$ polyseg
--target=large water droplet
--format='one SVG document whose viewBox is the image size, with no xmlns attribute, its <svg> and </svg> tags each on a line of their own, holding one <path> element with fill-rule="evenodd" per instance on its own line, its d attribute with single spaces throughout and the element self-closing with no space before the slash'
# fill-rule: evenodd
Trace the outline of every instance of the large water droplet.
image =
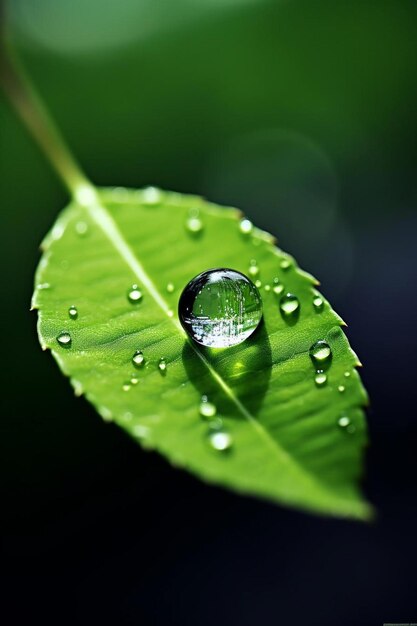
<svg viewBox="0 0 417 626">
<path fill-rule="evenodd" d="M 70 333 L 63 331 L 56 337 L 57 341 L 61 347 L 68 348 L 71 346 L 72 340 Z"/>
<path fill-rule="evenodd" d="M 323 340 L 319 340 L 312 345 L 309 352 L 311 358 L 316 365 L 320 365 L 322 367 L 325 365 L 329 364 L 332 357 L 332 352 L 330 347 L 328 343 Z"/>
<path fill-rule="evenodd" d="M 239 272 L 229 269 L 220 268 L 203 272 L 190 281 L 181 294 L 178 311 L 181 324 L 193 340 L 205 346 L 218 348 L 236 345 L 247 339 L 256 329 L 262 319 L 262 302 L 258 291 L 254 284 L 245 276 Z"/>
<path fill-rule="evenodd" d="M 320 387 L 325 385 L 327 381 L 327 375 L 321 370 L 316 371 L 315 380 L 316 385 Z"/>
<path fill-rule="evenodd" d="M 158 368 L 161 373 L 164 374 L 166 373 L 167 367 L 166 359 L 163 357 L 162 356 L 159 360 L 158 364 Z"/>
<path fill-rule="evenodd" d="M 280 304 L 280 309 L 282 314 L 286 317 L 295 317 L 299 312 L 300 304 L 298 298 L 294 294 L 288 293 L 281 297 Z"/>
<path fill-rule="evenodd" d="M 143 367 L 144 363 L 145 363 L 145 359 L 142 351 L 138 350 L 133 354 L 132 361 L 135 366 L 135 367 L 139 368 Z"/>
<path fill-rule="evenodd" d="M 251 221 L 246 218 L 244 218 L 240 221 L 239 225 L 239 228 L 242 234 L 246 235 L 250 234 L 253 230 L 253 225 Z"/>
<path fill-rule="evenodd" d="M 197 235 L 201 233 L 204 227 L 203 223 L 200 217 L 199 210 L 197 209 L 191 209 L 188 214 L 187 220 L 185 225 L 188 232 L 193 235 Z"/>
<path fill-rule="evenodd" d="M 212 418 L 216 415 L 217 411 L 216 407 L 213 403 L 209 401 L 207 396 L 203 395 L 201 399 L 199 410 L 201 416 L 205 418 Z"/>
<path fill-rule="evenodd" d="M 78 315 L 78 311 L 76 307 L 73 305 L 71 305 L 68 310 L 69 317 L 74 320 L 77 319 Z"/>
<path fill-rule="evenodd" d="M 128 298 L 131 303 L 138 303 L 142 300 L 143 296 L 142 292 L 139 288 L 137 284 L 133 284 L 131 288 L 128 293 Z"/>
<path fill-rule="evenodd" d="M 214 430 L 210 431 L 208 436 L 211 447 L 218 451 L 225 451 L 229 450 L 232 446 L 233 442 L 232 436 L 227 432 L 223 430 Z"/>
</svg>

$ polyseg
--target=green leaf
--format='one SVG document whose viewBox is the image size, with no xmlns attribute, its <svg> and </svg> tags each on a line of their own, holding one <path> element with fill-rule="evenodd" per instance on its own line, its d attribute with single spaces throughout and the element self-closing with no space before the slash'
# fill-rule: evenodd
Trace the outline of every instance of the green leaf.
<svg viewBox="0 0 417 626">
<path fill-rule="evenodd" d="M 78 394 L 84 394 L 105 420 L 113 420 L 146 448 L 156 449 L 178 467 L 184 467 L 207 481 L 313 512 L 367 519 L 372 508 L 362 499 L 358 487 L 366 429 L 362 407 L 368 398 L 355 368 L 359 363 L 340 327 L 343 323 L 324 298 L 322 307 L 313 305 L 315 279 L 298 268 L 293 259 L 277 248 L 271 235 L 254 228 L 242 233 L 240 212 L 232 208 L 221 208 L 202 199 L 150 188 L 137 190 L 115 189 L 90 192 L 64 210 L 44 242 L 44 252 L 37 271 L 33 307 L 39 309 L 38 331 L 42 347 L 50 350 Z M 238 346 L 221 350 L 208 350 L 190 341 L 179 324 L 176 309 L 181 290 L 194 275 L 213 267 L 229 267 L 247 274 L 253 258 L 257 263 L 265 320 L 253 336 Z M 210 443 L 211 424 L 199 412 L 202 395 L 206 395 L 214 405 L 232 444 L 229 450 L 218 451 Z M 329 343 L 333 355 L 326 372 L 327 382 L 320 386 L 315 382 L 315 367 L 309 354 L 310 346 L 320 339 Z M 297 296 L 300 302 L 299 317 L 285 317 L 280 313 L 279 300 L 287 291 Z M 193 234 L 186 227 L 191 212 L 200 218 L 203 229 Z M 130 302 L 128 292 L 135 283 L 143 294 L 141 301 Z M 143 351 L 144 363 L 137 368 L 131 359 L 137 350 Z M 286 288 L 281 294 L 274 293 L 275 279 Z M 158 368 L 159 358 L 165 358 L 166 370 Z"/>
</svg>

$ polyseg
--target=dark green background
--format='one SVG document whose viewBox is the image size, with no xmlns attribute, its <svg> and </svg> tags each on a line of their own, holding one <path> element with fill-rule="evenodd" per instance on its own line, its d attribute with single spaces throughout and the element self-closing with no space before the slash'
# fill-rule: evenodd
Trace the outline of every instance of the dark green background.
<svg viewBox="0 0 417 626">
<path fill-rule="evenodd" d="M 380 512 L 375 526 L 314 518 L 209 487 L 139 448 L 113 426 L 104 424 L 83 399 L 76 399 L 49 355 L 41 352 L 36 339 L 36 317 L 29 309 L 39 243 L 68 199 L 62 187 L 5 102 L 0 100 L 0 181 L 3 284 L 2 314 L 1 472 L 3 601 L 0 612 L 11 612 L 5 624 L 54 623 L 168 624 L 197 626 L 209 624 L 376 624 L 416 620 L 417 425 L 416 420 L 416 319 L 417 3 L 413 1 L 348 1 L 174 0 L 168 1 L 18 0 L 9 3 L 11 30 L 26 67 L 87 175 L 97 184 L 135 186 L 153 184 L 175 190 L 202 194 L 219 203 L 239 205 L 256 223 L 277 235 L 280 244 L 322 281 L 322 290 L 349 324 L 348 335 L 365 366 L 362 372 L 373 402 L 369 414 L 371 445 L 364 488 Z"/>
</svg>

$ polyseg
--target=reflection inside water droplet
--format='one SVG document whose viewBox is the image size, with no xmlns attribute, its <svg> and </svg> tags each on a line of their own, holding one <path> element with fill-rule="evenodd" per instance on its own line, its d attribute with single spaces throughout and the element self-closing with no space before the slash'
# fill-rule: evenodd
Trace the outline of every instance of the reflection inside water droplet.
<svg viewBox="0 0 417 626">
<path fill-rule="evenodd" d="M 139 368 L 143 367 L 145 360 L 144 356 L 142 351 L 138 350 L 133 354 L 132 361 L 135 366 Z"/>
</svg>

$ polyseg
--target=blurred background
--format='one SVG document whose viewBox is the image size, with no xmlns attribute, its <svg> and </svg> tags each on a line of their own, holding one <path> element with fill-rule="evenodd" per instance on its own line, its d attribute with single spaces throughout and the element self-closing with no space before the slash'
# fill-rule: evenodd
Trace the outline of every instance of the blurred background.
<svg viewBox="0 0 417 626">
<path fill-rule="evenodd" d="M 417 622 L 417 495 L 417 341 L 416 337 L 417 205 L 417 3 L 413 0 L 159 0 L 12 0 L 7 5 L 13 38 L 29 73 L 89 177 L 99 185 L 156 186 L 203 195 L 216 202 L 240 206 L 255 223 L 277 235 L 279 244 L 322 281 L 322 290 L 349 325 L 348 336 L 364 365 L 362 373 L 372 401 L 369 417 L 370 441 L 363 488 L 380 513 L 374 525 L 312 517 L 202 484 L 153 453 L 144 452 L 115 426 L 104 423 L 84 399 L 76 399 L 49 354 L 41 353 L 36 336 L 36 315 L 29 312 L 33 276 L 39 257 L 39 243 L 68 199 L 66 193 L 4 100 L 0 100 L 0 144 L 1 254 L 3 258 L 1 432 L 0 436 L 2 553 L 0 618 L 4 624 L 94 624 L 198 626 L 304 624 L 382 626 L 383 622 Z"/>
</svg>

